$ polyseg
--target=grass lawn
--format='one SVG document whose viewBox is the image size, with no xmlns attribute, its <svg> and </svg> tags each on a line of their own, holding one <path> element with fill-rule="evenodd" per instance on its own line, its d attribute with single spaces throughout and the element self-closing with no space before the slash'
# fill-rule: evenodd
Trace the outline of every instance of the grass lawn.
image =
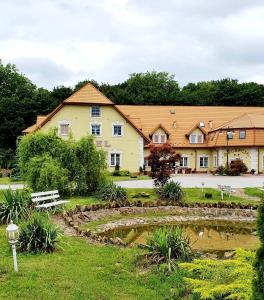
<svg viewBox="0 0 264 300">
<path fill-rule="evenodd" d="M 24 182 L 20 181 L 13 181 L 8 177 L 1 177 L 0 180 L 0 185 L 3 184 L 1 185 L 12 184 L 19 184 Z"/>
<path fill-rule="evenodd" d="M 260 198 L 264 196 L 264 191 L 263 191 L 258 188 L 245 188 L 244 190 L 247 195 L 255 197 L 259 197 Z"/>
<path fill-rule="evenodd" d="M 115 182 L 120 181 L 126 181 L 141 180 L 151 180 L 151 177 L 150 177 L 146 175 L 137 176 L 136 178 L 132 178 L 129 176 L 115 176 L 109 175 L 108 178 Z"/>
<path fill-rule="evenodd" d="M 183 287 L 181 271 L 174 272 L 170 276 L 166 276 L 161 272 L 155 269 L 149 270 L 141 270 L 135 266 L 135 260 L 137 255 L 143 253 L 142 250 L 135 248 L 120 248 L 113 246 L 99 246 L 88 244 L 83 238 L 71 237 L 63 237 L 61 244 L 63 248 L 52 254 L 40 254 L 36 255 L 24 254 L 18 254 L 19 273 L 15 274 L 12 270 L 12 262 L 11 253 L 6 238 L 5 229 L 2 225 L 0 228 L 0 243 L 1 247 L 0 258 L 0 299 L 46 299 L 151 299 L 169 299 L 175 293 L 177 293 L 177 288 Z"/>
</svg>

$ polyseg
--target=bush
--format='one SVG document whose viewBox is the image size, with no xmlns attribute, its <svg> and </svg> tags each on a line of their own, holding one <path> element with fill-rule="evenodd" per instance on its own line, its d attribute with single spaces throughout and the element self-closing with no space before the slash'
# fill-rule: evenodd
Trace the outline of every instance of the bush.
<svg viewBox="0 0 264 300">
<path fill-rule="evenodd" d="M 180 202 L 183 198 L 184 194 L 184 192 L 179 182 L 169 181 L 171 182 L 167 182 L 164 186 L 160 187 L 157 191 L 160 198 L 162 200 L 168 201 L 168 202 L 173 204 L 174 203 Z"/>
<path fill-rule="evenodd" d="M 58 189 L 61 194 L 68 194 L 68 173 L 66 169 L 63 169 L 59 163 L 48 155 L 38 156 L 32 158 L 28 166 L 28 171 L 26 179 L 30 187 L 35 191 L 47 191 L 51 190 Z"/>
<path fill-rule="evenodd" d="M 54 175 L 55 182 L 53 186 L 55 187 L 57 181 L 58 186 L 57 188 L 61 189 L 65 187 L 64 180 L 67 177 L 68 186 L 73 186 L 75 195 L 88 195 L 97 190 L 101 181 L 105 180 L 105 173 L 104 173 L 106 165 L 105 152 L 96 148 L 93 137 L 89 136 L 81 138 L 80 140 L 76 142 L 72 139 L 64 140 L 58 137 L 55 129 L 47 134 L 39 132 L 24 136 L 20 140 L 18 144 L 17 157 L 18 155 L 18 163 L 21 173 L 23 179 L 27 180 L 29 170 L 32 166 L 32 160 L 37 159 L 47 161 L 47 156 L 50 163 L 49 166 L 45 165 L 46 170 L 33 173 L 37 176 L 33 178 L 32 177 L 30 183 L 33 182 L 43 181 L 38 178 L 41 174 L 46 173 L 47 169 L 51 170 Z M 52 171 L 59 168 L 61 169 L 60 174 L 63 176 L 61 182 L 58 175 L 57 177 Z M 45 177 L 44 185 L 48 182 L 48 186 L 51 183 Z M 66 188 L 65 192 L 69 192 L 73 190 Z M 38 168 L 42 169 L 42 165 L 40 163 Z"/>
<path fill-rule="evenodd" d="M 120 171 L 116 170 L 115 169 L 112 173 L 112 176 L 121 176 L 121 175 Z"/>
<path fill-rule="evenodd" d="M 254 253 L 237 248 L 234 259 L 230 260 L 212 260 L 208 259 L 196 260 L 190 263 L 181 263 L 180 267 L 189 273 L 185 280 L 187 283 L 193 290 L 193 298 L 196 299 L 207 300 L 207 299 L 216 300 L 235 299 L 252 300 L 252 293 L 251 284 L 253 277 L 253 269 L 252 265 L 254 260 Z M 263 299 L 263 297 L 253 299 Z"/>
<path fill-rule="evenodd" d="M 261 243 L 261 245 L 256 254 L 256 258 L 254 266 L 256 275 L 253 282 L 253 299 L 256 300 L 260 300 L 264 299 L 264 198 L 262 198 L 262 201 L 258 209 L 257 227 L 258 233 Z"/>
<path fill-rule="evenodd" d="M 205 195 L 204 195 L 206 199 L 212 199 L 213 197 L 212 193 L 205 193 Z"/>
<path fill-rule="evenodd" d="M 190 245 L 190 239 L 186 236 L 184 232 L 180 227 L 172 228 L 171 229 L 161 228 L 153 232 L 153 236 L 149 239 L 147 243 L 151 249 L 150 255 L 153 260 L 157 262 L 162 262 L 167 261 L 170 259 L 185 261 L 190 260 L 192 256 L 192 251 Z M 169 258 L 169 248 L 171 248 L 171 254 Z"/>
<path fill-rule="evenodd" d="M 3 201 L 0 205 L 0 223 L 4 224 L 11 223 L 11 219 L 13 222 L 17 222 L 22 219 L 26 219 L 29 215 L 30 194 L 25 191 L 17 190 L 18 191 L 13 191 L 9 189 L 10 190 L 4 190 L 3 193 Z"/>
<path fill-rule="evenodd" d="M 57 228 L 52 224 L 47 215 L 35 214 L 31 218 L 27 223 L 23 224 L 20 231 L 19 240 L 19 249 L 23 252 L 30 252 L 34 253 L 43 252 L 49 252 L 47 253 L 53 252 L 56 248 L 58 241 L 59 233 Z"/>
<path fill-rule="evenodd" d="M 102 184 L 98 190 L 96 194 L 96 197 L 102 199 L 100 200 L 104 200 L 113 201 L 122 202 L 126 201 L 128 197 L 127 195 L 127 191 L 123 188 L 119 186 L 118 186 L 112 182 L 107 182 L 109 183 Z"/>
<path fill-rule="evenodd" d="M 242 160 L 238 159 L 234 160 L 233 160 L 229 163 L 228 167 L 219 166 L 217 170 L 216 171 L 217 174 L 221 175 L 238 176 L 243 173 L 246 173 L 248 170 L 247 166 L 244 164 Z"/>
<path fill-rule="evenodd" d="M 121 170 L 120 172 L 121 176 L 130 176 L 130 171 L 128 170 Z"/>
</svg>

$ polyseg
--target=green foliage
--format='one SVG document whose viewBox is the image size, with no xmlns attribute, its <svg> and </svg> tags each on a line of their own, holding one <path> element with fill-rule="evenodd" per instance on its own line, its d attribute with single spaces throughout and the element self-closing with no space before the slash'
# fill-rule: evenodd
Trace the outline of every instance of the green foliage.
<svg viewBox="0 0 264 300">
<path fill-rule="evenodd" d="M 168 261 L 169 259 L 173 259 L 183 261 L 187 261 L 191 259 L 192 255 L 192 251 L 190 245 L 190 240 L 188 236 L 186 236 L 182 228 L 178 227 L 174 228 L 169 229 L 165 228 L 161 228 L 155 231 L 152 236 L 147 242 L 151 249 L 150 257 L 155 261 L 160 262 L 164 261 Z M 169 254 L 169 249 L 171 249 L 171 254 Z"/>
<path fill-rule="evenodd" d="M 61 194 L 69 194 L 68 177 L 68 171 L 61 166 L 58 161 L 50 157 L 49 155 L 45 154 L 45 155 L 33 157 L 30 161 L 28 166 L 26 180 L 30 187 L 35 191 L 46 191 L 51 190 L 58 189 Z"/>
<path fill-rule="evenodd" d="M 261 247 L 257 250 L 255 264 L 254 264 L 256 275 L 253 282 L 253 299 L 256 300 L 260 300 L 264 299 L 264 197 L 262 197 L 262 200 L 261 204 L 258 209 L 257 227 L 258 233 L 261 243 Z"/>
<path fill-rule="evenodd" d="M 222 167 L 224 166 L 219 166 L 217 170 L 215 171 L 220 175 L 238 176 L 240 176 L 239 175 L 247 172 L 248 170 L 247 166 L 245 164 L 242 160 L 238 159 L 231 161 L 228 166 Z"/>
<path fill-rule="evenodd" d="M 22 137 L 19 142 L 17 150 L 18 162 L 21 171 L 21 175 L 23 179 L 27 180 L 33 189 L 42 190 L 43 186 L 46 189 L 57 188 L 61 190 L 64 194 L 69 193 L 73 193 L 77 195 L 87 195 L 94 191 L 98 188 L 100 182 L 104 180 L 104 170 L 106 166 L 105 159 L 105 154 L 102 150 L 97 150 L 94 144 L 93 138 L 89 136 L 83 138 L 76 142 L 71 139 L 67 141 L 63 140 L 57 136 L 55 129 L 46 134 L 39 132 Z M 52 174 L 51 179 L 48 178 L 50 171 Z M 36 170 L 39 165 L 40 170 Z M 45 164 L 40 163 L 45 161 Z"/>
<path fill-rule="evenodd" d="M 44 252 L 53 252 L 56 248 L 58 242 L 59 234 L 58 230 L 49 219 L 47 215 L 42 215 L 39 213 L 33 215 L 27 223 L 23 224 L 20 231 L 19 240 L 19 247 L 22 252 L 29 252 L 33 253 Z"/>
<path fill-rule="evenodd" d="M 184 192 L 179 182 L 170 181 L 166 183 L 165 184 L 165 185 L 159 188 L 157 191 L 160 198 L 162 200 L 168 201 L 169 203 L 174 204 L 179 202 L 182 201 L 184 194 Z"/>
<path fill-rule="evenodd" d="M 230 260 L 209 260 L 211 259 L 195 260 L 190 263 L 181 263 L 180 267 L 188 271 L 189 275 L 185 279 L 187 284 L 192 288 L 195 297 L 195 299 L 208 300 L 218 300 L 223 299 L 236 300 L 251 300 L 252 294 L 251 284 L 254 274 L 252 265 L 254 260 L 254 253 L 237 248 L 234 259 Z M 257 299 L 263 299 L 262 297 Z"/>
<path fill-rule="evenodd" d="M 26 219 L 29 215 L 30 196 L 28 192 L 22 190 L 18 190 L 14 191 L 10 190 L 4 190 L 2 193 L 2 203 L 0 203 L 0 222 L 1 224 L 6 223 L 6 224 L 11 222 L 11 219 L 13 222 L 17 222 L 22 219 Z"/>
<path fill-rule="evenodd" d="M 206 199 L 212 199 L 213 197 L 212 193 L 205 193 L 205 195 L 204 195 Z"/>
<path fill-rule="evenodd" d="M 129 198 L 125 189 L 119 186 L 118 186 L 112 182 L 106 182 L 100 186 L 96 194 L 96 197 L 101 199 L 104 200 L 120 202 L 123 202 L 127 200 Z"/>
</svg>

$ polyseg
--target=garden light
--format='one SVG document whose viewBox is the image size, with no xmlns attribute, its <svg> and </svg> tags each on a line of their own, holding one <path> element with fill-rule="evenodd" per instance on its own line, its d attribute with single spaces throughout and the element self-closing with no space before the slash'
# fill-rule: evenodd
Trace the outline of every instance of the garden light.
<svg viewBox="0 0 264 300">
<path fill-rule="evenodd" d="M 10 222 L 12 223 L 8 225 L 6 229 L 8 235 L 8 239 L 10 244 L 12 248 L 13 257 L 14 269 L 15 272 L 18 272 L 17 258 L 16 253 L 16 243 L 18 242 L 19 230 L 18 226 L 14 224 L 13 225 L 13 221 Z"/>
</svg>

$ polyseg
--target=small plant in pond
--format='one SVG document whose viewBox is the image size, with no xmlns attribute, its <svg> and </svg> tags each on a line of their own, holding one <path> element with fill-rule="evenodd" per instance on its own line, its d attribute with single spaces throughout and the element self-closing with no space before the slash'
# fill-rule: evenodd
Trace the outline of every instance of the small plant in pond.
<svg viewBox="0 0 264 300">
<path fill-rule="evenodd" d="M 0 205 L 0 223 L 10 223 L 12 219 L 12 221 L 17 222 L 22 219 L 26 219 L 29 215 L 30 196 L 28 192 L 22 190 L 13 191 L 9 189 L 10 190 L 4 190 L 3 193 L 3 201 Z"/>
<path fill-rule="evenodd" d="M 156 190 L 161 200 L 163 200 L 167 201 L 172 204 L 182 201 L 182 200 L 184 196 L 184 192 L 179 182 L 169 181 L 163 186 Z"/>
<path fill-rule="evenodd" d="M 188 261 L 192 258 L 192 252 L 190 244 L 190 239 L 179 226 L 175 228 L 171 228 L 169 229 L 165 228 L 161 228 L 155 231 L 152 236 L 147 242 L 147 244 L 151 251 L 148 255 L 153 262 L 160 263 L 166 261 L 173 260 Z"/>
<path fill-rule="evenodd" d="M 38 213 L 33 215 L 27 223 L 23 224 L 20 231 L 19 240 L 19 249 L 23 252 L 30 252 L 34 253 L 43 252 L 49 252 L 47 253 L 53 252 L 56 248 L 58 242 L 59 234 L 58 230 L 55 226 L 49 219 L 47 215 L 42 215 Z"/>
<path fill-rule="evenodd" d="M 119 186 L 118 186 L 112 182 L 106 182 L 100 186 L 96 194 L 96 197 L 102 200 L 112 201 L 123 202 L 127 200 L 128 198 L 127 191 L 123 188 Z"/>
</svg>

